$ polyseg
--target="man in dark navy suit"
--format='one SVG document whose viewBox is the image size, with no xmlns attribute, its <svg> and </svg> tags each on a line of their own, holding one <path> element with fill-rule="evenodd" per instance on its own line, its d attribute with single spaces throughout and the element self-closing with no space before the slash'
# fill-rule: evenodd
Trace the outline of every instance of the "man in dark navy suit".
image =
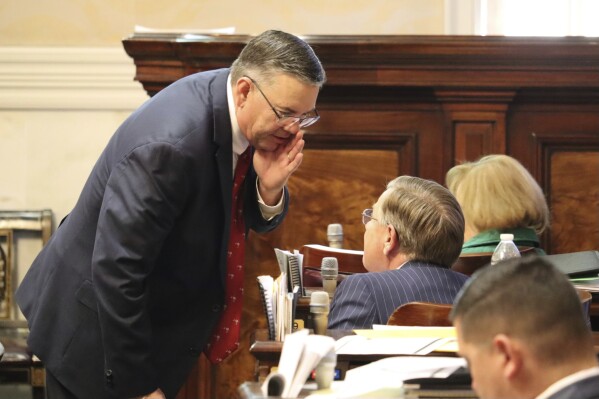
<svg viewBox="0 0 599 399">
<path fill-rule="evenodd" d="M 463 242 L 464 220 L 459 203 L 447 189 L 435 182 L 411 176 L 400 176 L 389 183 L 386 190 L 371 209 L 366 209 L 361 217 L 365 227 L 363 265 L 370 272 L 350 275 L 337 288 L 332 302 L 328 325 L 328 329 L 371 329 L 373 324 L 386 324 L 389 317 L 398 306 L 411 302 L 452 303 L 454 298 L 468 277 L 449 269 L 459 256 Z"/>
<path fill-rule="evenodd" d="M 460 355 L 467 359 L 472 379 L 472 387 L 481 399 L 501 398 L 554 399 L 586 399 L 599 398 L 599 369 L 591 332 L 586 323 L 586 316 L 576 291 L 567 278 L 550 263 L 537 256 L 526 256 L 487 267 L 474 274 L 458 296 L 452 310 L 451 317 L 456 328 Z"/>
<path fill-rule="evenodd" d="M 17 301 L 30 325 L 29 347 L 46 364 L 48 398 L 110 399 L 115 398 L 174 398 L 202 350 L 210 350 L 209 358 L 218 363 L 239 344 L 222 338 L 235 330 L 230 326 L 214 328 L 219 320 L 239 325 L 239 318 L 220 317 L 241 301 L 240 294 L 227 292 L 230 281 L 242 279 L 243 264 L 228 266 L 228 258 L 237 257 L 247 231 L 267 232 L 281 223 L 288 206 L 287 180 L 302 162 L 303 136 L 300 129 L 317 121 L 316 98 L 325 79 L 325 72 L 311 47 L 298 37 L 279 31 L 268 31 L 250 40 L 230 69 L 203 72 L 181 79 L 163 90 L 135 111 L 114 134 L 92 171 L 76 205 L 36 259 L 17 292 Z M 240 184 L 232 187 L 236 164 L 247 165 L 238 175 Z M 211 357 L 217 341 L 230 345 Z M 243 185 L 237 198 L 231 197 Z M 238 204 L 233 216 L 233 203 Z"/>
</svg>

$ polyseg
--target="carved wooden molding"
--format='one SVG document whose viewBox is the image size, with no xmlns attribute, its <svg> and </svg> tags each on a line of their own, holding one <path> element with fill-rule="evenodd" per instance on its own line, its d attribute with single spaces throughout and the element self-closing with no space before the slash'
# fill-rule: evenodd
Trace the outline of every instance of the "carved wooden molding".
<svg viewBox="0 0 599 399">
<path fill-rule="evenodd" d="M 553 87 L 558 88 L 599 88 L 599 49 L 594 38 L 575 37 L 537 38 L 478 36 L 373 36 L 323 35 L 303 37 L 317 52 L 327 72 L 329 86 L 377 86 L 457 88 L 501 88 L 505 89 Z M 137 67 L 137 78 L 151 95 L 173 81 L 193 72 L 229 66 L 252 36 L 240 35 L 210 35 L 188 38 L 183 35 L 134 35 L 122 41 L 125 49 L 134 60 Z"/>
<path fill-rule="evenodd" d="M 546 195 L 549 195 L 551 180 L 551 157 L 555 152 L 564 151 L 570 151 L 599 152 L 599 135 L 596 134 L 564 133 L 558 136 L 534 132 L 531 135 L 536 154 L 535 175 L 540 185 L 547 190 Z"/>
<path fill-rule="evenodd" d="M 379 150 L 393 151 L 397 152 L 400 162 L 398 174 L 418 175 L 417 151 L 417 134 L 406 133 L 380 132 L 359 132 L 338 134 L 332 133 L 315 133 L 308 131 L 304 135 L 306 142 L 305 149 L 344 149 L 367 150 Z"/>
<path fill-rule="evenodd" d="M 599 158 L 599 138 L 598 134 L 564 133 L 558 136 L 540 133 L 532 133 L 531 135 L 536 155 L 534 171 L 536 179 L 543 188 L 548 204 L 552 205 L 552 213 L 563 210 L 556 209 L 559 199 L 552 197 L 556 194 L 553 188 L 552 174 L 556 172 L 556 168 L 553 164 L 553 155 L 569 152 L 574 153 L 596 153 L 596 157 Z M 598 200 L 585 191 L 584 185 L 588 183 L 584 181 L 581 170 L 572 172 L 577 176 L 578 184 L 582 184 L 580 193 L 584 203 L 576 204 L 576 209 L 583 205 L 585 218 L 592 220 L 599 217 L 599 208 L 591 206 L 592 203 L 599 204 Z M 555 229 L 559 229 L 552 220 L 552 231 L 546 231 L 543 235 L 543 240 L 547 248 L 558 248 L 560 243 L 553 243 L 553 237 L 560 232 Z M 577 191 L 560 193 L 560 195 L 569 196 L 575 195 Z M 569 226 L 576 227 L 576 220 L 567 220 Z M 594 239 L 588 234 L 584 234 L 581 238 Z M 596 249 L 592 246 L 587 249 Z M 576 240 L 576 236 L 571 238 Z"/>
</svg>

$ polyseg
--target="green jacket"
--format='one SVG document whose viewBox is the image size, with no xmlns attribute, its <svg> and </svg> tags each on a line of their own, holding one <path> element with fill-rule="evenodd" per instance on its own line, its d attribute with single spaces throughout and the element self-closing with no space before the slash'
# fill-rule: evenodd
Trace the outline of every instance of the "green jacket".
<svg viewBox="0 0 599 399">
<path fill-rule="evenodd" d="M 462 245 L 462 254 L 472 253 L 493 252 L 500 241 L 500 234 L 514 234 L 514 243 L 519 247 L 534 247 L 537 254 L 542 255 L 546 254 L 544 250 L 540 248 L 540 244 L 539 239 L 534 230 L 529 228 L 517 228 L 513 229 L 503 229 L 501 230 L 493 229 L 482 232 L 473 237 Z"/>
</svg>

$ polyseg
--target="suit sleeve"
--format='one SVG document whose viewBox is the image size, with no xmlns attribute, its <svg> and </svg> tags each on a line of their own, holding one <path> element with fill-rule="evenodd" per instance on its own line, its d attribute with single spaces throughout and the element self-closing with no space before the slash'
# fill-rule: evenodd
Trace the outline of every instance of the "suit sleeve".
<svg viewBox="0 0 599 399">
<path fill-rule="evenodd" d="M 108 180 L 100 213 L 92 262 L 92 278 L 97 298 L 100 326 L 105 355 L 105 372 L 112 380 L 112 387 L 119 397 L 132 397 L 156 390 L 157 377 L 151 358 L 152 334 L 147 306 L 146 278 L 153 268 L 164 240 L 171 229 L 185 202 L 189 188 L 185 159 L 173 146 L 163 143 L 154 143 L 138 147 L 114 167 Z"/>
<path fill-rule="evenodd" d="M 375 301 L 373 296 L 365 274 L 357 275 L 357 274 L 348 277 L 340 284 L 335 293 L 331 307 L 328 324 L 328 329 L 341 329 L 346 330 L 357 329 L 371 329 L 373 324 L 375 315 Z"/>
</svg>

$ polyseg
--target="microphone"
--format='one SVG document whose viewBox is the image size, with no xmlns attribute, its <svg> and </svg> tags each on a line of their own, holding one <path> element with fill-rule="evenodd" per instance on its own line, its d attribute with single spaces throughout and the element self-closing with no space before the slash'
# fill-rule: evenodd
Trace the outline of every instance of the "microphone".
<svg viewBox="0 0 599 399">
<path fill-rule="evenodd" d="M 329 224 L 327 227 L 327 236 L 329 247 L 336 248 L 343 248 L 343 228 L 341 224 L 335 223 L 337 224 Z"/>
<path fill-rule="evenodd" d="M 311 293 L 310 304 L 310 312 L 312 316 L 313 326 L 315 334 L 326 335 L 327 328 L 328 322 L 329 306 L 329 296 L 326 292 L 322 291 L 315 291 Z"/>
<path fill-rule="evenodd" d="M 321 275 L 323 283 L 323 287 L 326 292 L 332 297 L 334 294 L 337 285 L 338 267 L 338 260 L 334 257 L 323 257 L 321 264 Z"/>
</svg>

